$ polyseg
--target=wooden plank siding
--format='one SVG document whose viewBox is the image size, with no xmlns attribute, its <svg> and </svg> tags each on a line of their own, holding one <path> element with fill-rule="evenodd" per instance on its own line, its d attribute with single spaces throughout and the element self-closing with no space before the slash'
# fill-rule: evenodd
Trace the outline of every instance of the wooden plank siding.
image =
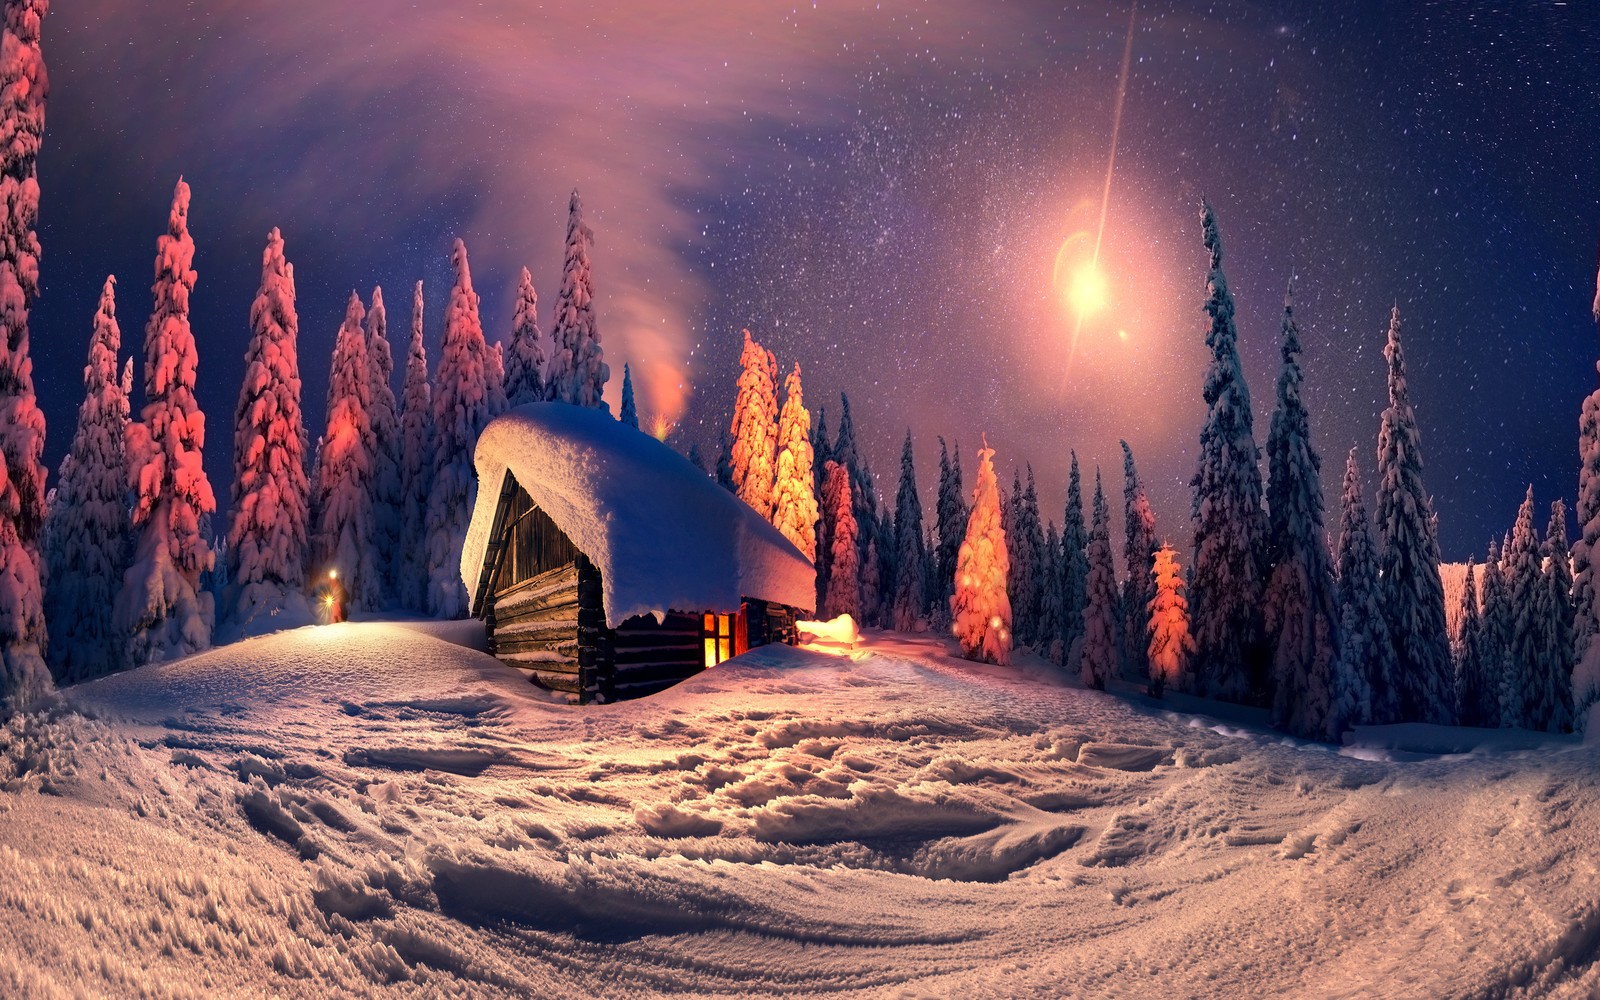
<svg viewBox="0 0 1600 1000">
<path fill-rule="evenodd" d="M 566 537 L 508 472 L 504 479 L 472 609 L 485 620 L 489 652 L 542 687 L 571 694 L 582 704 L 636 697 L 662 690 L 705 670 L 703 613 L 669 612 L 660 623 L 651 616 L 632 617 L 614 629 L 607 627 L 600 569 Z M 733 654 L 771 642 L 794 642 L 794 609 L 748 598 L 733 624 Z"/>
</svg>

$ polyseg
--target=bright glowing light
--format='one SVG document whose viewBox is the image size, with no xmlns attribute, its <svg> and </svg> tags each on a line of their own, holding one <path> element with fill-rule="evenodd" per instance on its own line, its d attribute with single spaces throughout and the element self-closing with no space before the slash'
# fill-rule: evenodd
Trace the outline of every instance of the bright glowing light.
<svg viewBox="0 0 1600 1000">
<path fill-rule="evenodd" d="M 651 433 L 656 439 L 664 442 L 672 429 L 672 423 L 663 415 L 657 415 L 652 422 L 652 426 Z"/>
<path fill-rule="evenodd" d="M 331 607 L 334 603 L 334 598 L 331 596 L 327 596 L 323 598 L 323 603 L 327 606 Z"/>
<path fill-rule="evenodd" d="M 1104 309 L 1108 301 L 1108 289 L 1105 276 L 1093 262 L 1086 262 L 1075 271 L 1067 288 L 1068 303 L 1076 315 L 1081 319 Z"/>
<path fill-rule="evenodd" d="M 1123 341 L 1127 341 L 1129 337 L 1128 331 L 1125 329 L 1119 329 L 1117 333 L 1119 339 Z"/>
<path fill-rule="evenodd" d="M 330 579 L 338 579 L 338 574 L 337 569 L 329 569 L 329 575 Z"/>
</svg>

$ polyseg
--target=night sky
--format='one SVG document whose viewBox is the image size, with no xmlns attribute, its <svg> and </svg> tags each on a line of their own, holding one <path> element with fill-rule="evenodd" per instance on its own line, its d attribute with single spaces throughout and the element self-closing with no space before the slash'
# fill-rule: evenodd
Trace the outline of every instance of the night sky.
<svg viewBox="0 0 1600 1000">
<path fill-rule="evenodd" d="M 430 361 L 436 360 L 453 237 L 466 239 L 490 339 L 507 336 L 517 268 L 532 268 L 547 334 L 558 282 L 567 195 L 577 185 L 598 240 L 592 257 L 614 409 L 624 360 L 634 364 L 644 419 L 672 421 L 672 443 L 712 445 L 731 408 L 741 327 L 749 326 L 785 369 L 802 362 L 808 403 L 837 427 L 839 391 L 846 391 L 881 491 L 892 498 L 902 437 L 912 429 L 925 504 L 932 505 L 939 433 L 961 442 L 969 489 L 980 432 L 986 432 L 1008 487 L 1012 467 L 1031 460 L 1047 516 L 1060 522 L 1069 448 L 1102 467 L 1120 512 L 1120 437 L 1131 442 L 1165 534 L 1185 542 L 1206 355 L 1199 198 L 1212 200 L 1221 225 L 1260 443 L 1272 411 L 1282 293 L 1294 275 L 1314 435 L 1332 508 L 1346 450 L 1356 445 L 1370 489 L 1384 387 L 1382 347 L 1390 305 L 1398 303 L 1445 559 L 1462 560 L 1508 528 L 1529 481 L 1541 506 L 1575 492 L 1577 419 L 1600 349 L 1592 316 L 1600 209 L 1600 11 L 1594 3 L 1141 3 L 1101 253 L 1111 301 L 1074 335 L 1053 271 L 1095 239 L 1129 14 L 1126 4 L 885 3 L 868 5 L 432 3 L 296 0 L 261 5 L 88 0 L 54 5 L 42 37 L 52 85 L 40 171 L 43 291 L 32 318 L 36 380 L 48 420 L 51 475 L 70 441 L 92 312 L 105 274 L 116 273 L 125 350 L 141 354 L 154 251 L 179 174 L 190 182 L 198 284 L 193 300 L 210 478 L 224 505 L 231 476 L 231 420 L 266 231 L 281 226 L 298 283 L 302 370 L 312 437 L 320 433 L 329 357 L 349 290 L 384 286 L 401 360 L 411 282 L 426 280 Z"/>
</svg>

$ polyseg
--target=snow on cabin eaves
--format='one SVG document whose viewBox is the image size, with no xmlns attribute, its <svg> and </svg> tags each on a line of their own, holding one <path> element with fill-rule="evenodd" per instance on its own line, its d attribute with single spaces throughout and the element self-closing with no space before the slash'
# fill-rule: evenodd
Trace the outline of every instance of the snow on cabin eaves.
<svg viewBox="0 0 1600 1000">
<path fill-rule="evenodd" d="M 736 612 L 743 598 L 757 598 L 809 610 L 814 602 L 814 566 L 770 523 L 662 442 L 613 418 L 607 411 L 545 401 L 517 407 L 491 421 L 480 436 L 474 456 L 480 489 L 462 552 L 461 574 L 470 594 L 477 586 L 505 474 L 509 471 L 537 504 L 601 572 L 607 624 L 614 628 L 632 616 L 676 611 Z"/>
</svg>

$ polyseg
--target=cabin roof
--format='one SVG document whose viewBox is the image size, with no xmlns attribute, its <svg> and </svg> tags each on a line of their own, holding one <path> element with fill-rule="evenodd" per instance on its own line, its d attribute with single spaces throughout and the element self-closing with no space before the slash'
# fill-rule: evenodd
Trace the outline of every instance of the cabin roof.
<svg viewBox="0 0 1600 1000">
<path fill-rule="evenodd" d="M 548 402 L 520 406 L 492 420 L 480 436 L 475 455 L 479 489 L 462 554 L 461 574 L 470 595 L 477 589 L 507 471 L 601 573 L 607 625 L 614 628 L 632 616 L 673 611 L 733 613 L 747 597 L 808 609 L 814 604 L 814 567 L 809 560 L 766 520 L 667 445 L 598 409 Z"/>
</svg>

